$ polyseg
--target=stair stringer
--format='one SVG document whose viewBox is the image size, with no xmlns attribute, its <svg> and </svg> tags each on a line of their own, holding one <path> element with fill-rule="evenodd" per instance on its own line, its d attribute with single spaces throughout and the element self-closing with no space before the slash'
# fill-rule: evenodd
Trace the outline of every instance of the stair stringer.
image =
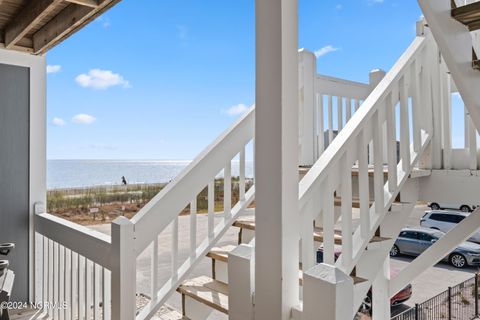
<svg viewBox="0 0 480 320">
<path fill-rule="evenodd" d="M 476 127 L 480 129 L 480 90 L 480 73 L 472 68 L 472 51 L 473 45 L 472 36 L 465 26 L 451 17 L 451 0 L 417 0 L 428 23 L 428 25 L 434 37 L 456 85 L 461 95 L 467 109 Z"/>
<path fill-rule="evenodd" d="M 364 299 L 378 273 L 381 271 L 385 258 L 389 255 L 390 250 L 404 225 L 414 209 L 415 202 L 405 203 L 395 205 L 387 214 L 380 225 L 381 235 L 382 237 L 391 238 L 378 243 L 370 244 L 359 260 L 356 266 L 356 275 L 367 280 L 368 281 L 356 285 L 354 288 L 354 299 L 353 312 L 356 312 Z"/>
</svg>

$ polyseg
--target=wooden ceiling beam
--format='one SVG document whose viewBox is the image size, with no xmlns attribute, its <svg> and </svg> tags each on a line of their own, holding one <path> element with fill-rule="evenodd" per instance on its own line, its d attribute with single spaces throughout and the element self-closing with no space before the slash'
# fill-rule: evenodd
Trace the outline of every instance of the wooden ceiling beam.
<svg viewBox="0 0 480 320">
<path fill-rule="evenodd" d="M 92 8 L 97 8 L 99 5 L 97 0 L 66 0 L 66 2 L 73 3 L 80 5 L 86 6 Z M 1 1 L 3 0 L 0 0 Z"/>
<path fill-rule="evenodd" d="M 5 29 L 5 48 L 11 48 L 17 44 L 25 35 L 54 9 L 56 5 L 62 2 L 62 0 L 38 0 L 34 1 L 29 1 L 27 5 L 25 6 Z"/>
<path fill-rule="evenodd" d="M 62 11 L 33 35 L 33 49 L 35 54 L 39 54 L 43 53 L 77 31 L 96 17 L 122 0 L 99 0 L 98 7 L 94 8 L 75 4 L 71 4 Z"/>
</svg>

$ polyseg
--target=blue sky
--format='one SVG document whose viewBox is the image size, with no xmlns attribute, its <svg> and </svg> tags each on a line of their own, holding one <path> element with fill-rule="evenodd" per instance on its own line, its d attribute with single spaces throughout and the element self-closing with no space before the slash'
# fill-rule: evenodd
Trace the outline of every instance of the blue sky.
<svg viewBox="0 0 480 320">
<path fill-rule="evenodd" d="M 123 0 L 120 4 L 49 52 L 47 58 L 49 67 L 48 82 L 48 159 L 192 159 L 236 118 L 243 109 L 254 102 L 254 0 L 161 0 Z M 415 36 L 415 22 L 422 15 L 415 0 L 366 0 L 334 1 L 300 0 L 300 46 L 313 51 L 322 50 L 327 53 L 318 58 L 318 73 L 367 82 L 369 71 L 378 67 L 388 71 Z"/>
</svg>

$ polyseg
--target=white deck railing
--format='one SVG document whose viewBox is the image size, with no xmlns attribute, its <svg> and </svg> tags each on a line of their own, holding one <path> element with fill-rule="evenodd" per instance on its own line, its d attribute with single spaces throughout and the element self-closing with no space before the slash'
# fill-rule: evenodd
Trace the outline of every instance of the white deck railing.
<svg viewBox="0 0 480 320">
<path fill-rule="evenodd" d="M 46 213 L 35 215 L 35 254 L 36 263 L 35 274 L 35 284 L 36 302 L 45 305 L 44 312 L 52 319 L 82 319 L 107 320 L 111 319 L 111 268 L 112 262 L 111 237 Z"/>
</svg>

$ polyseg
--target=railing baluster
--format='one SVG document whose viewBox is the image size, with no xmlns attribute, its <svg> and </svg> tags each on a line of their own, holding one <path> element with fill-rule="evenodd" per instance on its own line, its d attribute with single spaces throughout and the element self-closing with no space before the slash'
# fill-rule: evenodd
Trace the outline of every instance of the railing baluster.
<svg viewBox="0 0 480 320">
<path fill-rule="evenodd" d="M 345 267 L 350 264 L 352 260 L 353 253 L 352 240 L 352 172 L 352 162 L 347 149 L 342 159 L 342 163 L 341 192 L 341 199 L 342 233 L 342 262 Z"/>
<path fill-rule="evenodd" d="M 472 170 L 477 170 L 477 131 L 473 122 L 473 121 L 469 115 L 468 118 L 468 123 L 469 141 L 469 145 L 468 149 L 469 153 L 469 168 Z"/>
<path fill-rule="evenodd" d="M 86 261 L 85 266 L 85 270 L 86 274 L 85 279 L 85 301 L 86 319 L 91 319 L 92 317 L 92 307 L 91 309 L 93 292 L 92 279 L 93 281 L 92 272 L 92 262 L 89 260 L 85 258 Z"/>
<path fill-rule="evenodd" d="M 103 272 L 103 277 L 102 275 L 103 283 L 103 292 L 102 296 L 103 304 L 103 320 L 107 320 L 111 319 L 111 275 L 110 271 L 104 268 L 102 268 Z"/>
<path fill-rule="evenodd" d="M 59 245 L 59 277 L 59 296 L 57 309 L 59 310 L 59 318 L 62 320 L 66 319 L 65 318 L 65 310 L 60 308 L 61 304 L 65 302 L 65 271 L 66 273 L 65 264 L 65 247 Z"/>
<path fill-rule="evenodd" d="M 190 204 L 190 258 L 193 262 L 196 256 L 197 224 L 197 197 L 195 197 Z"/>
<path fill-rule="evenodd" d="M 82 307 L 84 299 L 84 295 L 82 293 L 82 289 L 84 284 L 83 280 L 84 268 L 84 264 L 82 258 L 79 253 L 78 255 L 77 253 L 77 259 L 78 259 L 77 263 L 78 269 L 78 281 L 77 285 L 78 293 L 77 299 L 78 297 L 78 318 L 81 319 L 84 317 L 84 310 Z"/>
<path fill-rule="evenodd" d="M 409 170 L 411 158 L 410 157 L 409 121 L 408 98 L 407 86 L 406 79 L 406 75 L 400 81 L 400 144 L 402 164 L 402 169 L 404 173 L 408 172 Z"/>
<path fill-rule="evenodd" d="M 178 278 L 178 216 L 173 220 L 172 225 L 172 253 L 171 251 L 172 257 L 172 281 L 176 281 Z"/>
<path fill-rule="evenodd" d="M 451 80 L 449 74 L 445 74 L 442 79 L 443 93 L 443 104 L 442 102 L 443 110 L 443 134 L 444 132 L 443 141 L 443 169 L 452 169 L 452 138 L 451 123 L 452 119 L 451 104 Z"/>
<path fill-rule="evenodd" d="M 384 183 L 383 160 L 383 122 L 384 118 L 383 113 L 383 109 L 384 108 L 380 107 L 375 114 L 372 120 L 373 126 L 373 136 L 374 158 L 374 187 L 375 207 L 377 214 L 382 214 L 384 207 Z"/>
<path fill-rule="evenodd" d="M 53 268 L 54 262 L 53 241 L 49 240 L 48 241 L 48 260 L 49 258 L 48 265 L 48 298 L 47 302 L 49 301 L 53 301 L 54 296 L 53 292 L 54 284 L 53 278 L 54 278 Z M 52 308 L 48 308 L 48 316 L 50 317 L 54 316 L 52 314 Z"/>
<path fill-rule="evenodd" d="M 359 190 L 360 216 L 361 234 L 362 238 L 366 238 L 370 231 L 370 222 L 369 201 L 370 203 L 369 194 L 368 167 L 368 160 L 367 145 L 365 135 L 366 135 L 364 130 L 360 133 L 359 138 L 358 148 L 359 168 L 358 178 Z"/>
<path fill-rule="evenodd" d="M 66 272 L 65 285 L 65 319 L 71 319 L 71 311 L 72 305 L 71 294 L 73 289 L 72 286 L 72 275 L 71 254 L 72 254 L 71 250 L 70 250 L 66 248 L 65 257 L 65 268 Z"/>
<path fill-rule="evenodd" d="M 152 244 L 151 261 L 151 293 L 152 300 L 153 300 L 157 293 L 159 288 L 158 287 L 158 235 L 154 240 Z"/>
<path fill-rule="evenodd" d="M 208 185 L 208 238 L 210 242 L 214 237 L 214 222 L 215 202 L 215 180 L 212 180 Z"/>
<path fill-rule="evenodd" d="M 395 109 L 395 105 L 393 99 L 392 93 L 389 93 L 386 99 L 386 115 L 387 127 L 386 125 L 387 133 L 387 141 L 388 163 L 388 183 L 390 192 L 394 192 L 397 188 L 397 167 L 398 161 L 396 132 Z"/>
<path fill-rule="evenodd" d="M 317 111 L 318 117 L 317 119 L 318 123 L 318 133 L 317 138 L 318 148 L 318 152 L 317 159 L 323 152 L 325 147 L 324 144 L 324 138 L 325 140 L 324 131 L 324 112 L 323 99 L 323 95 L 319 94 L 316 95 L 317 108 L 318 112 Z"/>
<path fill-rule="evenodd" d="M 226 220 L 230 217 L 231 213 L 231 161 L 228 161 L 225 167 L 224 172 L 224 219 Z"/>
<path fill-rule="evenodd" d="M 243 146 L 240 152 L 239 161 L 239 200 L 241 201 L 245 201 L 245 164 L 246 166 L 245 159 L 245 146 Z"/>
<path fill-rule="evenodd" d="M 346 100 L 346 122 L 348 122 L 351 118 L 352 114 L 351 110 L 352 112 L 351 106 L 352 108 L 351 103 L 351 99 L 347 97 Z"/>
<path fill-rule="evenodd" d="M 324 200 L 323 205 L 323 234 L 324 256 L 324 263 L 334 265 L 335 261 L 334 254 L 334 197 L 333 182 L 330 174 L 325 179 L 323 186 L 324 186 L 323 191 Z"/>
<path fill-rule="evenodd" d="M 329 95 L 328 98 L 328 140 L 330 145 L 333 139 L 333 103 L 332 99 L 333 99 L 331 95 Z"/>
<path fill-rule="evenodd" d="M 412 63 L 410 75 L 411 86 L 410 86 L 412 98 L 412 115 L 413 137 L 413 141 L 414 151 L 417 155 L 420 150 L 421 146 L 421 132 L 420 127 L 421 115 L 420 108 L 421 108 L 419 96 L 419 91 L 418 70 L 417 61 L 415 61 Z"/>
<path fill-rule="evenodd" d="M 93 263 L 93 289 L 94 293 L 93 298 L 93 308 L 94 318 L 95 320 L 99 320 L 100 318 L 100 308 L 99 310 L 100 304 L 100 274 L 99 265 L 95 263 Z"/>
<path fill-rule="evenodd" d="M 338 120 L 337 118 L 338 126 L 338 134 L 343 128 L 343 97 L 339 96 L 337 96 L 337 108 Z"/>
</svg>

